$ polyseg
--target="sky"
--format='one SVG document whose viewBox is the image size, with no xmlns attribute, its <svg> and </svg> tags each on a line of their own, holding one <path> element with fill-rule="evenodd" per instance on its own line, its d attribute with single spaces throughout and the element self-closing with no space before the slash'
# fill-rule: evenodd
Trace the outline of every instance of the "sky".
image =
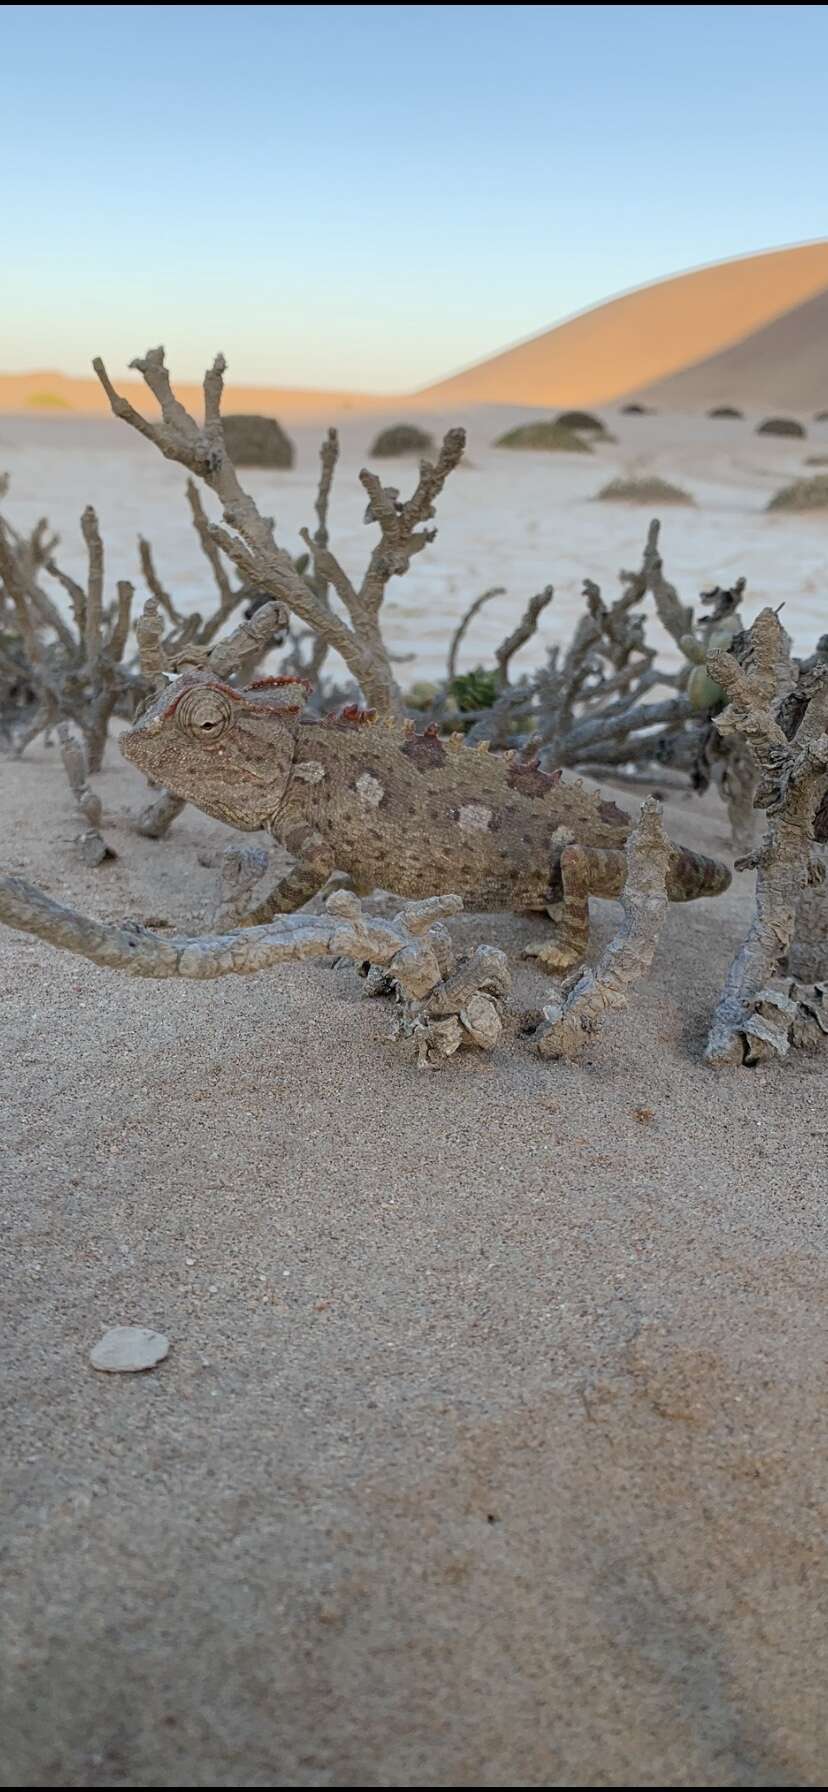
<svg viewBox="0 0 828 1792">
<path fill-rule="evenodd" d="M 626 289 L 711 261 L 826 235 L 828 6 L 243 6 L 6 6 L 0 16 L 0 165 L 4 172 L 0 300 L 0 369 L 87 373 L 92 354 L 102 353 L 113 373 L 160 340 L 178 379 L 197 379 L 220 347 L 234 382 L 391 392 L 416 389 Z"/>
</svg>

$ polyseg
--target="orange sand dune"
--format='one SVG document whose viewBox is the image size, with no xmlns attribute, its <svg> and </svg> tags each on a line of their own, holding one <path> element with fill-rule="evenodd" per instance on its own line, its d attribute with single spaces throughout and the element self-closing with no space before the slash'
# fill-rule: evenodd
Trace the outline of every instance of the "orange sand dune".
<svg viewBox="0 0 828 1792">
<path fill-rule="evenodd" d="M 828 240 L 814 244 L 746 257 L 670 278 L 610 301 L 416 394 L 417 402 L 430 408 L 486 403 L 549 405 L 602 403 L 638 391 L 745 338 L 779 315 L 828 287 Z M 753 369 L 758 403 L 767 402 L 761 394 L 761 367 Z"/>
<path fill-rule="evenodd" d="M 58 416 L 71 412 L 77 415 L 108 415 L 109 403 L 96 377 L 76 378 L 52 370 L 16 374 L 0 374 L 0 412 L 35 413 Z M 225 389 L 224 412 L 253 412 L 298 422 L 330 419 L 344 412 L 381 409 L 389 403 L 388 399 L 348 392 L 264 387 L 246 387 L 228 383 Z M 124 393 L 139 411 L 148 416 L 158 416 L 157 405 L 142 382 L 132 374 L 122 375 L 120 368 L 110 365 L 109 372 L 118 390 Z M 185 405 L 198 416 L 204 403 L 200 385 L 176 382 L 176 393 Z"/>
<path fill-rule="evenodd" d="M 779 316 L 742 341 L 700 361 L 645 390 L 644 398 L 667 410 L 690 410 L 721 402 L 809 411 L 828 408 L 828 289 Z"/>
</svg>

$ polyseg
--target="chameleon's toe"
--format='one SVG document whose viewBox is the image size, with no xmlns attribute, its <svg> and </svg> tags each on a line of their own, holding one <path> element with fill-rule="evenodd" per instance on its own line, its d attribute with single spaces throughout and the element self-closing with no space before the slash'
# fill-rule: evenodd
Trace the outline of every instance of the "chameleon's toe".
<svg viewBox="0 0 828 1792">
<path fill-rule="evenodd" d="M 540 968 L 557 977 L 567 975 L 583 961 L 583 955 L 557 942 L 537 941 L 528 943 L 524 949 L 523 956 L 534 960 Z"/>
</svg>

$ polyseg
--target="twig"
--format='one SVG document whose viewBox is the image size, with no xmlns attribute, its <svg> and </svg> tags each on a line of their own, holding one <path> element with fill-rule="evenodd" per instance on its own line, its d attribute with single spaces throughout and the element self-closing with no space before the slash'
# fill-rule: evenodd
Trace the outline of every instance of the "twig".
<svg viewBox="0 0 828 1792">
<path fill-rule="evenodd" d="M 712 1023 L 706 1051 L 706 1062 L 716 1065 L 754 1063 L 775 1054 L 786 1055 L 790 1043 L 787 1014 L 764 999 L 782 974 L 794 936 L 797 911 L 809 871 L 816 816 L 828 784 L 828 666 L 814 671 L 810 693 L 793 738 L 789 739 L 774 713 L 786 695 L 787 644 L 776 613 L 765 608 L 748 631 L 752 650 L 746 666 L 728 652 L 714 652 L 707 663 L 711 676 L 726 692 L 729 704 L 714 722 L 723 735 L 735 735 L 751 748 L 761 773 L 757 801 L 767 810 L 769 826 L 764 840 L 754 858 L 757 874 L 755 908 L 750 930 L 732 963 Z"/>
</svg>

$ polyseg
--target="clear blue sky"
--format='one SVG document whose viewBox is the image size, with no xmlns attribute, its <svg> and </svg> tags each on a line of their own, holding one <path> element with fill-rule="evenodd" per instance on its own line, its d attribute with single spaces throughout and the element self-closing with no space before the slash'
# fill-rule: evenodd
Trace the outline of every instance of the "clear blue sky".
<svg viewBox="0 0 828 1792">
<path fill-rule="evenodd" d="M 179 377 L 196 377 L 219 346 L 235 380 L 387 390 L 421 385 L 628 287 L 713 260 L 826 234 L 828 6 L 13 6 L 0 10 L 0 166 L 3 170 L 0 368 L 86 372 L 92 353 L 103 352 L 114 370 L 160 339 Z"/>
</svg>

